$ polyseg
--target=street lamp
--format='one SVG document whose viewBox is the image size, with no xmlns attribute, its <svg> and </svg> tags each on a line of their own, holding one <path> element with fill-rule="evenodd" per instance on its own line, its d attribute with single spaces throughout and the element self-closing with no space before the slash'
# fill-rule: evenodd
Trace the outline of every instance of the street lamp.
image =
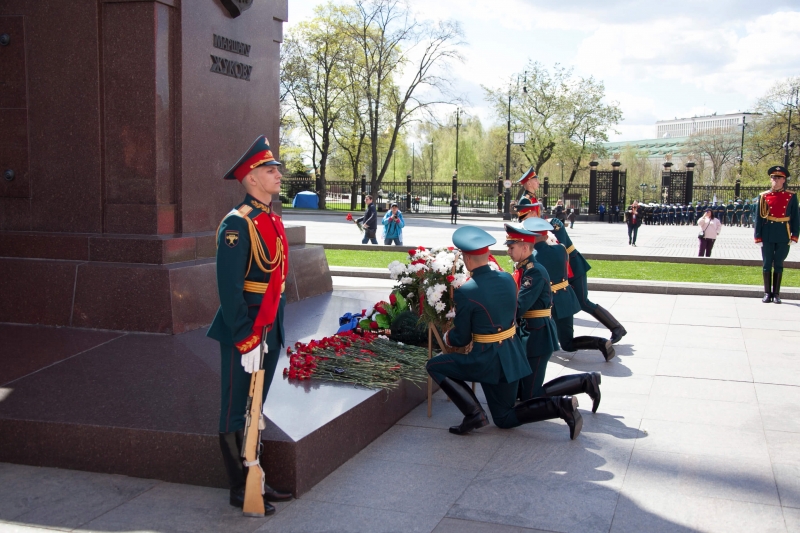
<svg viewBox="0 0 800 533">
<path fill-rule="evenodd" d="M 654 199 L 655 195 L 655 194 L 658 187 L 654 184 L 653 183 L 650 187 L 651 191 L 651 194 Z"/>
<path fill-rule="evenodd" d="M 460 108 L 456 108 L 456 136 L 455 159 L 455 172 L 458 172 L 459 148 L 459 139 L 460 117 Z"/>
<path fill-rule="evenodd" d="M 642 192 L 641 200 L 644 204 L 644 194 L 647 189 L 647 184 L 643 183 L 642 182 L 639 186 Z"/>
<path fill-rule="evenodd" d="M 742 123 L 738 126 L 742 131 L 740 149 L 740 154 L 738 159 L 739 165 L 739 179 L 741 180 L 743 169 L 743 150 L 745 131 L 747 125 L 746 120 L 746 116 L 742 116 Z"/>
<path fill-rule="evenodd" d="M 794 87 L 788 103 L 789 109 L 787 132 L 786 141 L 783 145 L 785 151 L 784 160 L 784 167 L 788 168 L 789 165 L 790 151 L 795 145 L 794 141 L 790 141 L 791 125 L 792 111 L 793 107 L 797 107 L 798 101 L 798 93 L 800 88 Z M 792 96 L 793 96 L 796 103 L 792 104 Z"/>
</svg>

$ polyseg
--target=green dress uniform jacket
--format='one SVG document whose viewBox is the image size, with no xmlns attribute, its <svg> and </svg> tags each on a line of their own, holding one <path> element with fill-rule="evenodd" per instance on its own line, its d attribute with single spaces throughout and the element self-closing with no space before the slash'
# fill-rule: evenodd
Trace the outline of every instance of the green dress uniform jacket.
<svg viewBox="0 0 800 533">
<path fill-rule="evenodd" d="M 588 284 L 587 273 L 591 268 L 589 263 L 575 247 L 569 236 L 564 224 L 553 218 L 550 222 L 554 229 L 552 232 L 561 244 L 565 245 L 569 258 L 569 266 L 572 271 L 572 277 L 569 278 L 569 284 L 579 302 L 580 309 L 590 314 L 596 309 L 597 305 L 588 299 Z"/>
<path fill-rule="evenodd" d="M 798 201 L 797 194 L 792 191 L 786 190 L 782 191 L 766 191 L 759 196 L 759 201 L 754 206 L 756 214 L 754 237 L 756 242 L 788 244 L 790 240 L 797 243 L 800 229 L 800 214 L 798 214 Z M 777 221 L 776 218 L 788 218 L 788 221 Z"/>
<path fill-rule="evenodd" d="M 258 346 L 261 335 L 254 333 L 253 326 L 264 298 L 263 287 L 272 281 L 273 273 L 262 272 L 255 255 L 251 253 L 253 243 L 249 224 L 245 217 L 252 219 L 262 213 L 268 213 L 272 223 L 283 225 L 279 216 L 270 213 L 268 206 L 247 195 L 242 203 L 224 218 L 217 232 L 217 278 L 220 306 L 209 330 L 207 336 L 220 342 L 221 356 L 221 404 L 219 428 L 220 433 L 228 433 L 244 429 L 246 403 L 249 392 L 250 376 L 241 366 L 241 355 Z M 266 399 L 285 337 L 283 323 L 285 298 L 282 294 L 273 326 L 268 333 L 266 341 L 267 346 L 263 366 L 266 371 L 262 401 Z M 273 260 L 269 253 L 269 249 L 260 234 L 254 233 L 269 260 Z M 282 273 L 275 278 L 282 281 Z"/>
<path fill-rule="evenodd" d="M 553 291 L 553 318 L 556 320 L 573 316 L 581 310 L 579 301 L 572 288 L 568 283 L 568 255 L 564 246 L 560 244 L 556 245 L 550 245 L 545 242 L 535 243 L 533 256 L 536 262 L 544 266 L 550 278 L 551 286 L 561 286 L 562 282 L 567 282 L 566 287 Z"/>
<path fill-rule="evenodd" d="M 548 357 L 559 348 L 555 324 L 551 317 L 522 318 L 527 311 L 540 311 L 552 308 L 552 293 L 550 287 L 550 278 L 545 268 L 531 256 L 517 265 L 516 270 L 519 281 L 519 290 L 517 298 L 517 317 L 520 327 L 519 332 L 521 340 L 525 343 L 527 356 L 530 362 L 531 358 Z"/>
<path fill-rule="evenodd" d="M 472 271 L 472 278 L 454 291 L 455 315 L 452 328 L 445 335 L 445 342 L 451 347 L 465 347 L 472 341 L 472 334 L 492 335 L 515 327 L 516 320 L 516 285 L 511 275 L 505 272 L 494 271 L 487 264 Z M 531 373 L 521 340 L 517 334 L 501 342 L 484 343 L 475 341 L 472 349 L 469 353 L 457 356 L 459 371 L 462 376 L 473 376 L 465 379 L 491 384 L 511 383 Z"/>
</svg>

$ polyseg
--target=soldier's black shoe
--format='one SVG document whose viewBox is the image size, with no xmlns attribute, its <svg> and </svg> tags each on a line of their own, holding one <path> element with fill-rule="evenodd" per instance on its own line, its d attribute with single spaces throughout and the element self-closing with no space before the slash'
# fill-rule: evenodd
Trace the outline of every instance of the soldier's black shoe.
<svg viewBox="0 0 800 533">
<path fill-rule="evenodd" d="M 782 302 L 780 298 L 780 289 L 782 278 L 782 272 L 774 272 L 772 282 L 772 292 L 773 302 L 777 304 L 781 304 Z"/>
<path fill-rule="evenodd" d="M 563 419 L 569 427 L 571 440 L 577 437 L 581 430 L 583 421 L 580 413 L 578 410 L 578 400 L 573 396 L 549 396 L 545 397 L 540 397 L 527 400 L 515 406 L 515 414 L 519 423 L 524 424 L 558 418 Z"/>
<path fill-rule="evenodd" d="M 462 423 L 457 426 L 453 426 L 449 428 L 450 433 L 461 435 L 489 424 L 488 418 L 476 397 L 470 388 L 462 381 L 456 380 L 449 378 L 443 378 L 445 379 L 438 385 L 452 401 L 455 406 L 461 411 L 464 416 Z"/>
<path fill-rule="evenodd" d="M 277 490 L 265 484 L 264 500 L 270 502 L 281 502 L 290 501 L 293 497 L 292 493 L 282 492 Z"/>
<path fill-rule="evenodd" d="M 582 428 L 583 420 L 578 408 L 578 401 L 576 397 L 572 396 L 563 396 L 558 399 L 558 403 L 560 412 L 560 416 L 568 425 L 570 432 L 570 439 L 573 440 L 579 435 Z"/>
<path fill-rule="evenodd" d="M 763 271 L 764 292 L 764 296 L 762 300 L 763 303 L 769 303 L 773 301 L 773 297 L 771 291 L 772 287 L 771 278 L 771 271 Z"/>
<path fill-rule="evenodd" d="M 621 338 L 627 334 L 626 330 L 606 309 L 599 305 L 598 304 L 592 314 L 603 326 L 610 330 L 612 334 L 611 338 L 612 344 L 616 344 Z"/>
<path fill-rule="evenodd" d="M 597 337 L 586 336 L 583 336 L 572 339 L 572 346 L 573 350 L 568 351 L 573 351 L 581 349 L 595 349 L 600 351 L 603 355 L 605 360 L 609 361 L 615 357 L 615 350 L 611 340 Z"/>
<path fill-rule="evenodd" d="M 229 498 L 229 502 L 231 506 L 239 508 L 243 508 L 244 498 L 244 488 L 237 490 L 231 489 Z M 265 494 L 264 498 L 265 516 L 274 514 L 277 509 L 268 502 Z"/>
<path fill-rule="evenodd" d="M 597 372 L 568 375 L 558 377 L 543 385 L 544 393 L 548 396 L 554 396 L 575 395 L 581 393 L 586 393 L 593 401 L 592 412 L 595 413 L 599 406 L 601 398 L 601 393 L 599 385 L 601 384 L 601 374 Z"/>
</svg>

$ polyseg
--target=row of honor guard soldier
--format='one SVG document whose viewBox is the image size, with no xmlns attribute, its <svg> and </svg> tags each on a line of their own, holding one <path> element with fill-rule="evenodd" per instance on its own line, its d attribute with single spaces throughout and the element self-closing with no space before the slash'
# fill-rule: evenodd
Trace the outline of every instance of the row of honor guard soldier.
<svg viewBox="0 0 800 533">
<path fill-rule="evenodd" d="M 283 319 L 285 300 L 283 294 L 288 268 L 288 243 L 281 217 L 272 212 L 271 203 L 273 195 L 279 193 L 281 180 L 280 162 L 275 160 L 265 137 L 261 135 L 224 176 L 224 180 L 239 180 L 246 192 L 244 200 L 224 217 L 217 231 L 216 269 L 220 306 L 207 335 L 221 343 L 221 403 L 219 425 L 219 443 L 230 486 L 229 501 L 232 506 L 243 507 L 247 469 L 242 460 L 243 436 L 250 385 L 250 374 L 262 368 L 266 371 L 261 403 L 266 399 L 284 339 Z M 291 500 L 292 494 L 279 492 L 264 484 L 263 492 L 266 515 L 276 511 L 268 502 Z"/>
<path fill-rule="evenodd" d="M 489 421 L 481 405 L 467 381 L 480 382 L 495 425 L 501 428 L 511 428 L 524 424 L 550 419 L 561 418 L 568 424 L 571 438 L 576 438 L 582 427 L 582 419 L 576 397 L 556 392 L 554 396 L 542 396 L 515 401 L 520 397 L 520 380 L 533 374 L 526 352 L 525 344 L 517 331 L 517 286 L 512 276 L 505 272 L 491 269 L 489 265 L 489 246 L 497 242 L 488 233 L 474 226 L 466 226 L 453 233 L 453 243 L 463 254 L 465 266 L 471 273 L 471 278 L 454 292 L 455 315 L 452 328 L 445 332 L 444 341 L 447 352 L 429 359 L 426 370 L 464 416 L 461 423 L 450 428 L 451 434 L 464 434 L 487 425 Z M 555 346 L 551 331 L 544 334 L 550 345 L 542 349 L 547 352 Z M 526 387 L 533 391 L 535 383 L 529 380 Z M 599 387 L 596 394 L 599 400 Z"/>
<path fill-rule="evenodd" d="M 777 164 L 768 170 L 772 187 L 759 195 L 757 212 L 755 220 L 754 239 L 762 248 L 764 295 L 761 302 L 767 303 L 772 302 L 781 304 L 780 291 L 784 261 L 788 255 L 790 245 L 797 242 L 800 229 L 800 213 L 798 213 L 798 199 L 796 193 L 787 189 L 786 184 L 790 177 L 790 173 L 786 167 Z"/>
</svg>

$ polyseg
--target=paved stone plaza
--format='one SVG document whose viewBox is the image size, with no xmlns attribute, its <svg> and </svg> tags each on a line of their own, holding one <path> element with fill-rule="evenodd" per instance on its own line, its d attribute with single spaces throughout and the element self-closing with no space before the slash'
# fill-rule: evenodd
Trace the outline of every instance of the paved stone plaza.
<svg viewBox="0 0 800 533">
<path fill-rule="evenodd" d="M 642 226 L 639 230 L 636 247 L 628 246 L 627 227 L 624 223 L 577 222 L 569 234 L 577 248 L 584 254 L 604 254 L 615 253 L 640 256 L 685 257 L 697 257 L 698 247 L 697 235 L 699 229 L 694 226 Z M 344 216 L 303 212 L 294 213 L 287 210 L 284 217 L 287 223 L 306 225 L 308 243 L 331 244 L 357 244 L 361 242 L 362 235 L 352 222 L 345 221 Z M 458 226 L 451 225 L 448 218 L 405 217 L 404 245 L 450 246 L 452 233 Z M 753 243 L 753 228 L 724 227 L 712 253 L 712 257 L 732 259 L 761 260 L 760 246 Z M 503 222 L 497 218 L 481 218 L 459 217 L 459 225 L 466 224 L 476 225 L 489 232 L 501 243 L 504 237 Z M 787 261 L 800 261 L 800 247 L 792 246 Z M 383 244 L 380 224 L 377 235 L 380 244 Z M 505 249 L 499 244 L 492 249 Z"/>
<path fill-rule="evenodd" d="M 505 431 L 490 426 L 463 438 L 449 434 L 446 427 L 460 420 L 460 413 L 438 394 L 429 420 L 423 403 L 373 443 L 295 502 L 277 505 L 278 513 L 269 519 L 246 519 L 227 504 L 227 491 L 117 476 L 0 463 L 0 531 L 43 531 L 48 530 L 158 532 L 276 531 L 287 532 L 342 531 L 506 532 L 517 531 L 595 532 L 692 531 L 800 531 L 800 419 L 796 407 L 800 400 L 800 304 L 766 305 L 755 299 L 598 292 L 591 296 L 625 324 L 629 333 L 617 347 L 618 358 L 606 364 L 596 352 L 555 353 L 547 377 L 578 371 L 601 371 L 603 397 L 598 414 L 591 415 L 589 398 L 580 396 L 584 427 L 578 439 L 569 442 L 567 426 L 560 421 L 548 421 Z M 338 279 L 336 294 L 357 297 L 371 295 L 385 280 Z M 588 315 L 576 315 L 576 334 L 605 334 Z M 343 290 L 343 283 L 357 284 L 357 289 Z"/>
</svg>

